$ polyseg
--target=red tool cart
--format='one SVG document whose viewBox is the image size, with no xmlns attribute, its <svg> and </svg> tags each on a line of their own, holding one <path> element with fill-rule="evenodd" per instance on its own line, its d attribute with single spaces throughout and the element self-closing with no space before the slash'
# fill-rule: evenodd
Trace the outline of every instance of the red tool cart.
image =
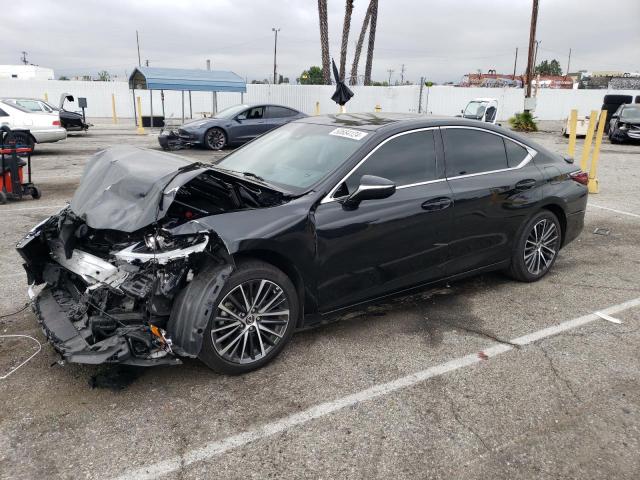
<svg viewBox="0 0 640 480">
<path fill-rule="evenodd" d="M 41 195 L 40 191 L 32 182 L 31 175 L 32 171 L 31 164 L 31 156 L 32 148 L 23 140 L 29 138 L 30 135 L 28 130 L 10 130 L 5 127 L 0 132 L 0 204 L 5 204 L 8 199 L 15 199 L 20 200 L 24 196 L 29 195 L 34 199 L 38 199 Z M 28 169 L 28 181 L 24 183 L 24 177 L 23 170 L 26 165 Z"/>
</svg>

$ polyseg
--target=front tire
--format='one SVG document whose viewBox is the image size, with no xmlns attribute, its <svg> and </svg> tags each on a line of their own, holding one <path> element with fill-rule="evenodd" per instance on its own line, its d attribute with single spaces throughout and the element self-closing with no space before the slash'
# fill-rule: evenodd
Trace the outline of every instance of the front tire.
<svg viewBox="0 0 640 480">
<path fill-rule="evenodd" d="M 211 150 L 220 150 L 224 148 L 227 144 L 227 137 L 225 133 L 222 129 L 218 128 L 211 128 L 205 132 L 204 138 L 204 142 L 207 148 Z"/>
<path fill-rule="evenodd" d="M 526 282 L 534 282 L 546 275 L 556 261 L 561 244 L 561 229 L 557 216 L 551 212 L 544 210 L 534 215 L 527 223 L 520 233 L 512 255 L 511 264 L 508 271 L 509 276 L 519 281 Z"/>
<path fill-rule="evenodd" d="M 282 350 L 288 342 L 295 328 L 300 310 L 296 289 L 289 278 L 281 271 L 272 265 L 255 260 L 240 263 L 218 296 L 217 303 L 203 336 L 203 343 L 199 358 L 210 368 L 218 373 L 234 375 L 242 374 L 262 367 L 274 359 Z"/>
</svg>

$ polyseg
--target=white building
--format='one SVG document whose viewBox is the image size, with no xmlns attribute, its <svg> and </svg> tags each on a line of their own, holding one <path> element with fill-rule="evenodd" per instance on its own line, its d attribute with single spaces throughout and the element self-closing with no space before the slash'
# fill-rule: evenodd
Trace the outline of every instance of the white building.
<svg viewBox="0 0 640 480">
<path fill-rule="evenodd" d="M 32 65 L 0 65 L 0 79 L 5 78 L 25 79 L 46 80 L 52 80 L 55 78 L 53 69 Z"/>
</svg>

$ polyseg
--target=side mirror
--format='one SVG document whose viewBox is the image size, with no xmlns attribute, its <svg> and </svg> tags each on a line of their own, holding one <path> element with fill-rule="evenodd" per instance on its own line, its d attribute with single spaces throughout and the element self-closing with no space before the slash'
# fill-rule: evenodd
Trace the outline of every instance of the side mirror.
<svg viewBox="0 0 640 480">
<path fill-rule="evenodd" d="M 396 187 L 394 183 L 388 179 L 371 175 L 363 175 L 360 181 L 358 188 L 343 201 L 343 206 L 348 209 L 353 209 L 357 207 L 361 201 L 366 200 L 383 199 L 388 197 L 395 193 Z"/>
<path fill-rule="evenodd" d="M 616 119 L 620 117 L 618 115 L 614 115 L 610 118 L 612 119 Z"/>
<path fill-rule="evenodd" d="M 239 122 L 240 122 L 247 119 L 246 114 L 239 114 L 241 115 L 236 116 L 235 120 Z"/>
</svg>

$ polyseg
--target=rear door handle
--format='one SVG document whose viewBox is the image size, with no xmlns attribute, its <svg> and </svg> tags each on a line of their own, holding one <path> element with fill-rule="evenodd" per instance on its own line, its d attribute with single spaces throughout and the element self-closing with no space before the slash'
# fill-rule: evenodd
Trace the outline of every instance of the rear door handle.
<svg viewBox="0 0 640 480">
<path fill-rule="evenodd" d="M 517 190 L 527 190 L 533 188 L 536 184 L 536 180 L 534 179 L 526 179 L 518 182 L 515 186 Z"/>
<path fill-rule="evenodd" d="M 421 206 L 422 209 L 429 211 L 433 211 L 442 210 L 447 208 L 451 206 L 453 202 L 451 198 L 447 197 L 439 197 L 424 202 Z"/>
</svg>

